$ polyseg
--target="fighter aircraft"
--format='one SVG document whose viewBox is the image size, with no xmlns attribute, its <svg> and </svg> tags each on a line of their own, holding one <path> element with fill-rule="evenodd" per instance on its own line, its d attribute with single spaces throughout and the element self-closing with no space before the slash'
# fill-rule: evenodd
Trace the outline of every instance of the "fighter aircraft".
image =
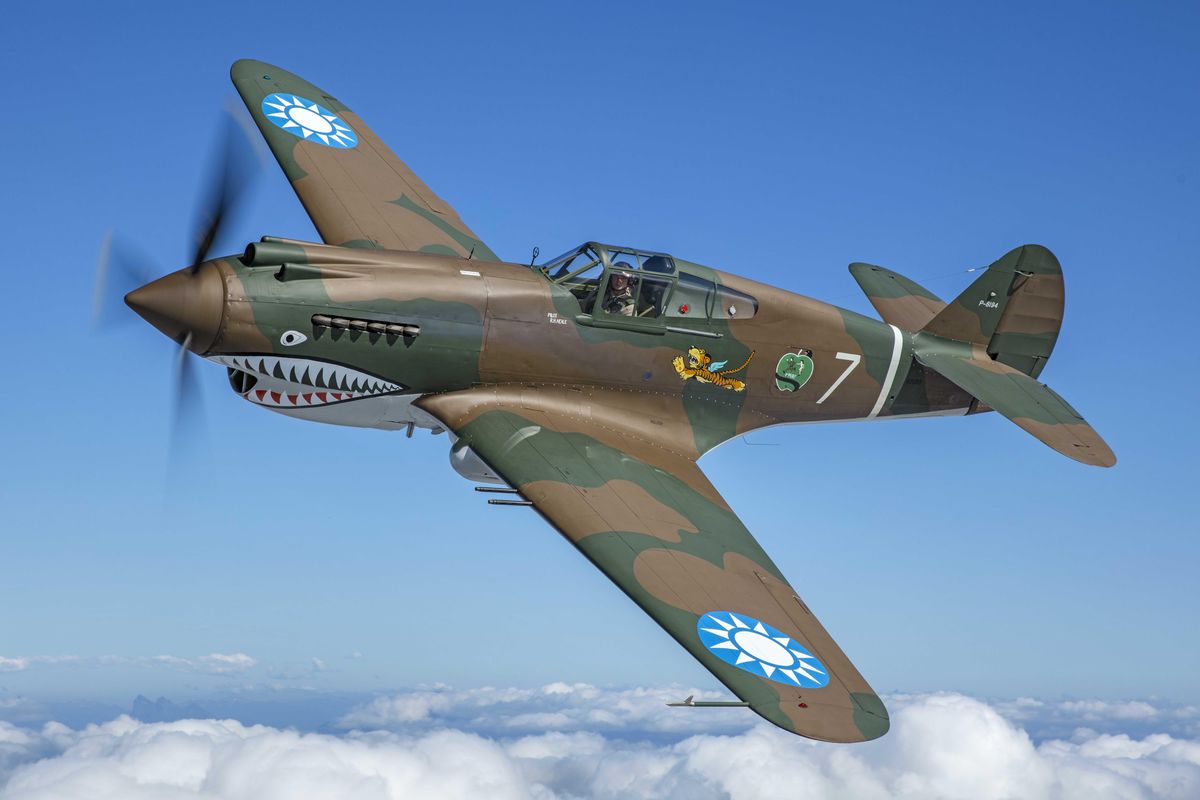
<svg viewBox="0 0 1200 800">
<path fill-rule="evenodd" d="M 1073 407 L 1037 379 L 1054 348 L 1063 316 L 1064 286 L 1060 264 L 1047 248 L 1029 243 L 1005 253 L 949 304 L 895 271 L 859 262 L 849 268 L 883 321 L 652 249 L 587 242 L 541 264 L 505 263 L 340 100 L 294 74 L 260 61 L 240 60 L 230 70 L 234 85 L 324 243 L 263 237 L 235 255 L 209 257 L 226 205 L 222 188 L 191 265 L 129 292 L 125 303 L 182 348 L 226 368 L 231 389 L 253 405 L 304 420 L 390 430 L 448 432 L 453 469 L 498 495 L 492 502 L 532 507 L 739 699 L 722 703 L 686 701 L 673 705 L 743 705 L 787 731 L 832 743 L 871 740 L 886 733 L 890 721 L 882 701 L 702 472 L 699 457 L 730 438 L 779 424 L 965 415 L 995 410 L 1069 459 L 1111 467 L 1114 453 Z"/>
</svg>

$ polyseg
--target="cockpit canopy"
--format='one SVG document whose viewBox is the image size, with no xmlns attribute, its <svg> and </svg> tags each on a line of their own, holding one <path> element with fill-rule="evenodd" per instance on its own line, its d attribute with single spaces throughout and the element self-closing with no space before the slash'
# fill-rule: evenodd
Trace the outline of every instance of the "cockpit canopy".
<svg viewBox="0 0 1200 800">
<path fill-rule="evenodd" d="M 666 318 L 698 319 L 740 319 L 752 317 L 757 310 L 757 300 L 744 293 L 717 284 L 709 278 L 694 274 L 687 265 L 679 266 L 669 254 L 588 242 L 537 267 L 551 280 L 566 289 L 579 302 L 581 314 L 619 322 L 623 318 L 635 327 Z"/>
</svg>

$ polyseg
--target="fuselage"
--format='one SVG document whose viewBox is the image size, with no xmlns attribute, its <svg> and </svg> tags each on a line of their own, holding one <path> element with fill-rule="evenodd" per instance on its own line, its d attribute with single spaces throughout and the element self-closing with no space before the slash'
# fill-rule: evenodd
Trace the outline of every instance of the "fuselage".
<svg viewBox="0 0 1200 800">
<path fill-rule="evenodd" d="M 531 266 L 421 253 L 339 248 L 278 240 L 255 244 L 244 256 L 216 259 L 204 266 L 217 272 L 224 288 L 219 327 L 195 350 L 228 369 L 232 387 L 247 400 L 271 410 L 312 421 L 389 429 L 440 426 L 415 403 L 421 396 L 491 384 L 550 386 L 577 392 L 582 410 L 601 394 L 604 408 L 650 423 L 684 406 L 697 455 L 738 434 L 775 424 L 965 413 L 972 398 L 934 373 L 908 369 L 912 334 L 848 310 L 694 263 L 674 259 L 674 282 L 660 308 L 661 320 L 607 318 L 549 275 Z"/>
<path fill-rule="evenodd" d="M 306 420 L 379 428 L 435 425 L 412 404 L 419 396 L 488 384 L 554 385 L 589 392 L 620 393 L 630 414 L 683 403 L 697 430 L 697 450 L 704 451 L 733 435 L 779 423 L 874 419 L 889 416 L 964 413 L 972 398 L 932 373 L 908 374 L 911 334 L 852 311 L 680 259 L 677 272 L 715 283 L 755 302 L 733 318 L 672 299 L 670 323 L 655 330 L 595 325 L 576 297 L 536 267 L 427 254 L 339 248 L 284 242 L 264 243 L 243 256 L 214 260 L 225 287 L 221 326 L 203 355 L 229 368 L 233 388 L 252 403 Z M 687 375 L 698 353 L 709 368 Z"/>
</svg>

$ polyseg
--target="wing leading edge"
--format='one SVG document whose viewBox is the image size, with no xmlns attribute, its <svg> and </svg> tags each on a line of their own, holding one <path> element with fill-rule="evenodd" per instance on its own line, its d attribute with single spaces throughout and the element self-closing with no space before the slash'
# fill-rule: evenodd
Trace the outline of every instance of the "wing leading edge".
<svg viewBox="0 0 1200 800">
<path fill-rule="evenodd" d="M 418 403 L 442 421 L 495 470 L 606 575 L 739 698 L 772 724 L 806 737 L 835 742 L 863 741 L 883 736 L 890 724 L 881 700 L 803 602 L 698 467 L 692 454 L 672 450 L 669 435 L 654 439 L 640 431 L 614 428 L 610 420 L 595 420 L 577 391 L 490 387 L 425 397 Z M 591 409 L 601 407 L 593 395 Z"/>
<path fill-rule="evenodd" d="M 454 209 L 437 195 L 351 110 L 326 92 L 290 72 L 259 61 L 244 59 L 233 63 L 230 77 L 267 143 L 324 241 L 336 245 L 429 252 L 488 260 L 499 260 L 462 220 Z"/>
</svg>

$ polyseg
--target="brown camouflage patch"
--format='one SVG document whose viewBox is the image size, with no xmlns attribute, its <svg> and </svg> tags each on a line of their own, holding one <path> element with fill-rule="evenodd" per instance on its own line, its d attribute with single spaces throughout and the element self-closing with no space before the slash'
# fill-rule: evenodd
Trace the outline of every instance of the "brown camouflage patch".
<svg viewBox="0 0 1200 800">
<path fill-rule="evenodd" d="M 212 346 L 213 350 L 227 352 L 271 353 L 274 348 L 274 343 L 264 335 L 255 321 L 252 304 L 246 292 L 245 287 L 232 266 L 224 260 L 215 261 L 222 275 L 225 285 L 225 303 L 220 330 Z"/>
<path fill-rule="evenodd" d="M 517 411 L 531 422 L 562 434 L 573 433 L 595 439 L 644 463 L 657 466 L 681 481 L 717 507 L 728 510 L 727 503 L 704 476 L 695 462 L 700 454 L 687 447 L 693 441 L 680 414 L 665 414 L 679 400 L 662 395 L 622 392 L 574 390 L 543 386 L 499 386 L 432 396 L 422 399 L 419 404 L 455 430 L 460 430 L 481 415 L 494 410 Z M 579 496 L 569 493 L 559 501 L 567 504 L 578 503 Z"/>
<path fill-rule="evenodd" d="M 1018 276 L 1014 283 L 1014 288 L 996 330 L 996 334 L 1019 333 L 1038 334 L 1057 333 L 1062 323 L 1065 301 L 1064 281 L 1062 274 L 1038 274 L 1030 276 Z"/>
<path fill-rule="evenodd" d="M 476 276 L 462 275 L 463 263 L 460 259 L 443 256 L 414 253 L 391 254 L 389 262 L 398 268 L 390 270 L 367 270 L 362 278 L 324 280 L 324 288 L 331 301 L 336 304 L 359 303 L 385 298 L 390 302 L 401 302 L 409 300 L 428 300 L 436 302 L 464 303 L 478 309 L 481 320 L 487 304 L 486 289 L 482 280 Z"/>
<path fill-rule="evenodd" d="M 872 297 L 868 298 L 883 319 L 905 330 L 914 331 L 920 330 L 945 308 L 946 304 L 940 301 L 913 295 L 899 298 L 890 298 Z"/>
<path fill-rule="evenodd" d="M 923 329 L 928 333 L 950 339 L 984 345 L 989 341 L 990 337 L 984 334 L 981 323 L 981 318 L 976 312 L 965 307 L 958 301 L 951 303 Z"/>
<path fill-rule="evenodd" d="M 638 484 L 624 480 L 612 480 L 599 487 L 569 486 L 557 481 L 534 481 L 522 486 L 522 496 L 540 503 L 552 504 L 562 501 L 565 506 L 560 513 L 572 522 L 565 534 L 574 542 L 593 534 L 617 531 L 638 533 L 675 543 L 681 542 L 680 531 L 698 534 L 698 529 L 682 514 L 657 500 Z M 573 489 L 579 495 L 572 499 L 564 489 Z"/>
<path fill-rule="evenodd" d="M 1013 422 L 1053 449 L 1083 463 L 1095 466 L 1106 467 L 1114 466 L 1117 460 L 1115 454 L 1097 433 L 1085 422 L 1074 424 L 1064 424 L 1048 423 L 1022 417 L 1010 417 Z"/>
</svg>

